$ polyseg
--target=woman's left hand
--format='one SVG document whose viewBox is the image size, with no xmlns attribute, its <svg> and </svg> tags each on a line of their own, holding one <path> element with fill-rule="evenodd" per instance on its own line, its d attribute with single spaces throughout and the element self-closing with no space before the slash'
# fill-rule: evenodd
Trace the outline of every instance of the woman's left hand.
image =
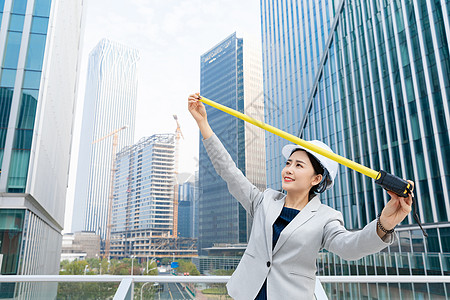
<svg viewBox="0 0 450 300">
<path fill-rule="evenodd" d="M 383 210 L 380 217 L 380 222 L 383 227 L 387 230 L 394 228 L 398 224 L 404 220 L 407 215 L 411 212 L 411 208 L 413 199 L 412 198 L 413 196 L 414 182 L 407 180 L 412 186 L 411 193 L 405 198 L 401 197 L 390 191 L 387 191 L 391 198 L 386 205 Z"/>
</svg>

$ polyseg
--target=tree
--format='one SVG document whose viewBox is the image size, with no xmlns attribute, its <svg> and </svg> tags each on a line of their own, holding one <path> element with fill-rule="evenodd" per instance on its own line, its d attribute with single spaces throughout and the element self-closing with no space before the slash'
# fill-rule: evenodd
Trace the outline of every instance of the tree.
<svg viewBox="0 0 450 300">
<path fill-rule="evenodd" d="M 161 261 L 161 265 L 168 265 L 172 262 L 172 258 L 162 258 Z"/>
<path fill-rule="evenodd" d="M 182 273 L 189 273 L 189 275 L 196 276 L 200 275 L 200 273 L 197 269 L 195 265 L 190 261 L 186 260 L 178 260 L 179 266 L 177 269 L 177 272 Z"/>
<path fill-rule="evenodd" d="M 158 275 L 157 265 L 156 262 L 152 261 L 148 266 L 148 267 L 150 271 L 146 270 L 145 269 L 144 275 Z"/>
<path fill-rule="evenodd" d="M 130 275 L 131 271 L 131 266 L 127 266 L 127 264 L 125 263 L 119 263 L 114 269 L 112 273 L 114 275 Z"/>
<path fill-rule="evenodd" d="M 116 269 L 119 267 L 120 263 L 119 261 L 115 259 L 111 259 L 110 262 L 109 270 L 108 274 L 114 274 L 118 273 L 116 271 Z"/>
<path fill-rule="evenodd" d="M 230 276 L 234 273 L 235 269 L 227 269 L 229 270 L 221 269 L 217 269 L 217 270 L 212 271 L 213 275 L 220 276 Z"/>
<path fill-rule="evenodd" d="M 60 262 L 60 269 L 61 271 L 66 269 L 66 266 L 70 263 L 69 260 L 64 260 Z"/>
<path fill-rule="evenodd" d="M 65 265 L 64 271 L 60 271 L 60 275 L 84 275 L 85 267 L 89 264 L 85 261 L 78 261 L 76 260 L 72 262 Z"/>
<path fill-rule="evenodd" d="M 97 258 L 88 258 L 87 260 L 86 258 L 87 264 L 88 262 L 90 268 L 93 269 L 99 269 L 100 265 L 100 260 Z"/>
<path fill-rule="evenodd" d="M 101 260 L 100 264 L 101 274 L 108 274 L 108 266 L 109 264 L 107 259 L 105 258 Z"/>
<path fill-rule="evenodd" d="M 101 259 L 92 258 L 90 259 L 70 262 L 68 261 L 64 261 L 60 263 L 61 268 L 60 275 L 83 275 L 86 268 L 86 275 L 93 275 L 100 274 L 100 269 L 102 274 L 126 275 L 130 275 L 131 271 L 131 259 L 124 259 L 120 261 L 113 258 L 109 263 L 107 259 Z M 118 286 L 118 283 L 96 282 L 90 282 L 86 283 L 80 282 L 60 282 L 58 285 L 58 292 L 57 299 L 69 299 L 71 300 L 78 299 L 82 300 L 87 299 L 112 299 Z M 141 275 L 142 269 L 136 258 L 133 262 L 133 275 Z M 152 262 L 149 266 L 150 271 L 144 275 L 158 275 L 157 266 L 155 262 Z M 154 287 L 150 286 L 145 291 L 144 295 L 149 299 L 153 298 L 154 291 Z"/>
</svg>

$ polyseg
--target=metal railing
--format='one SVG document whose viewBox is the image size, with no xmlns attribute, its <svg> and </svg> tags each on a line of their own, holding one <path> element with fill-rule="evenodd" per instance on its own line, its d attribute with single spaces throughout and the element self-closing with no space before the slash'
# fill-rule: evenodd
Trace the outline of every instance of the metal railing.
<svg viewBox="0 0 450 300">
<path fill-rule="evenodd" d="M 134 283 L 224 283 L 228 282 L 230 276 L 129 276 L 107 275 L 4 275 L 0 277 L 0 282 L 7 282 L 11 283 L 24 282 L 94 282 L 116 282 L 120 284 L 115 293 L 114 300 L 131 300 L 134 296 Z M 430 284 L 435 283 L 450 283 L 450 276 L 317 276 L 315 296 L 320 300 L 328 298 L 322 286 L 325 283 L 340 283 L 342 284 L 351 283 L 426 283 Z"/>
</svg>

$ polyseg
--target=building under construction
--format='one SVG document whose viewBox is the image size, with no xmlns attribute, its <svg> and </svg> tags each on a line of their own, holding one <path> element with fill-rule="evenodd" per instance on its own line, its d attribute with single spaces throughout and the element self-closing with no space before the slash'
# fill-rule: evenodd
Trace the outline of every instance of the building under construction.
<svg viewBox="0 0 450 300">
<path fill-rule="evenodd" d="M 176 187 L 176 164 L 175 160 L 176 142 L 176 134 L 158 134 L 140 140 L 137 144 L 125 148 L 117 154 L 114 184 L 114 195 L 112 213 L 112 226 L 109 257 L 114 258 L 124 258 L 133 255 L 137 257 L 192 257 L 197 255 L 196 239 L 188 238 L 177 238 L 175 229 L 176 227 L 176 202 L 174 191 Z"/>
<path fill-rule="evenodd" d="M 134 256 L 139 259 L 143 259 L 148 257 L 161 258 L 167 257 L 184 258 L 188 258 L 197 257 L 197 239 L 189 238 L 175 237 L 167 235 L 157 236 L 153 230 L 144 229 L 112 234 L 110 257 L 113 258 L 120 259 Z"/>
</svg>

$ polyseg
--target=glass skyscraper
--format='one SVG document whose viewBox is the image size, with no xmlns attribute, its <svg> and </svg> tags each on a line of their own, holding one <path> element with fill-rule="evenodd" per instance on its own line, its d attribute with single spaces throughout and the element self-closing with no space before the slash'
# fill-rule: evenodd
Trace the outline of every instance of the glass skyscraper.
<svg viewBox="0 0 450 300">
<path fill-rule="evenodd" d="M 195 180 L 195 175 L 186 173 L 181 173 L 178 177 L 178 234 L 179 237 L 184 237 L 195 238 L 195 225 L 198 221 L 198 209 L 196 209 L 198 205 L 198 201 L 195 197 L 196 193 Z"/>
<path fill-rule="evenodd" d="M 94 231 L 104 239 L 106 235 L 112 159 L 113 143 L 113 136 L 98 142 L 94 142 L 125 126 L 129 127 L 118 133 L 117 151 L 134 143 L 135 120 L 137 96 L 137 76 L 136 69 L 139 58 L 138 51 L 104 38 L 90 53 L 81 133 L 72 225 L 72 231 Z"/>
<path fill-rule="evenodd" d="M 72 127 L 78 82 L 79 52 L 82 31 L 83 1 L 35 0 L 1 0 L 0 5 L 0 55 L 1 59 L 0 88 L 0 252 L 3 256 L 1 267 L 1 274 L 58 274 L 66 193 L 72 136 Z M 56 290 L 35 286 L 32 290 L 24 288 L 19 284 L 10 284 L 2 283 L 0 287 L 6 297 L 12 298 L 55 297 Z"/>
<path fill-rule="evenodd" d="M 419 1 L 415 0 L 381 1 L 269 1 L 262 0 L 261 5 L 263 48 L 263 61 L 265 76 L 266 107 L 272 104 L 276 111 L 266 109 L 266 122 L 305 139 L 321 139 L 337 153 L 376 170 L 384 170 L 400 177 L 414 180 L 419 213 L 429 236 L 425 239 L 411 215 L 397 229 L 399 240 L 384 251 L 364 258 L 356 262 L 348 262 L 331 253 L 321 253 L 318 260 L 318 275 L 448 275 L 450 271 L 450 233 L 449 212 L 450 185 L 449 98 L 450 94 L 449 27 L 449 1 Z M 340 165 L 336 185 L 322 196 L 322 202 L 342 211 L 347 229 L 359 229 L 374 219 L 384 206 L 389 197 L 373 180 Z M 395 284 L 388 287 L 381 285 L 372 290 L 364 283 L 354 290 L 343 290 L 339 285 L 326 285 L 329 295 L 356 297 L 408 298 L 413 296 L 450 297 L 450 292 L 444 284 L 432 288 L 426 284 Z M 288 142 L 273 136 L 267 136 L 267 153 L 268 187 L 280 188 L 279 171 L 282 165 L 281 147 Z"/>
<path fill-rule="evenodd" d="M 256 118 L 263 118 L 263 99 L 261 53 L 258 47 L 254 45 L 247 39 L 239 37 L 235 32 L 201 56 L 201 82 L 200 93 L 205 97 L 244 113 L 249 114 Z M 215 243 L 246 243 L 250 229 L 250 222 L 244 209 L 229 193 L 226 184 L 216 173 L 207 155 L 200 137 L 199 173 L 199 252 L 202 248 L 211 247 Z M 237 166 L 259 189 L 265 189 L 264 135 L 263 131 L 238 119 L 210 107 L 206 107 L 210 125 L 231 155 Z"/>
</svg>

